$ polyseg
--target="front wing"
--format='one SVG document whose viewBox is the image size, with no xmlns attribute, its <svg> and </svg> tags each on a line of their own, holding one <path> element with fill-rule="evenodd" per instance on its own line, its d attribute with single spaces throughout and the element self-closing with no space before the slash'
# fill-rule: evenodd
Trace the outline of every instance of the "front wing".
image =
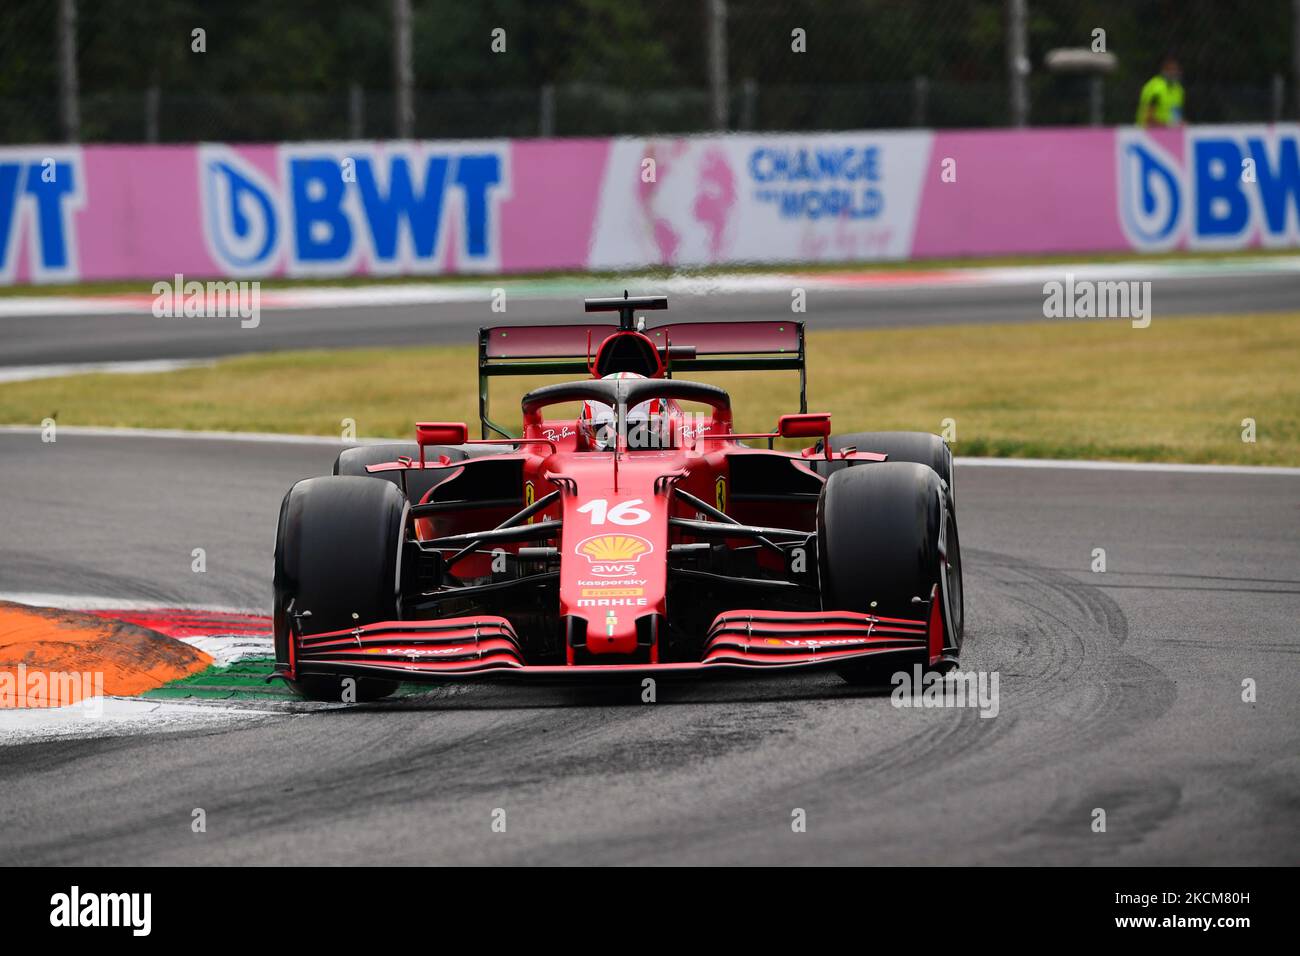
<svg viewBox="0 0 1300 956">
<path fill-rule="evenodd" d="M 277 675 L 291 679 L 299 672 L 349 674 L 432 683 L 462 677 L 505 677 L 563 679 L 618 676 L 691 675 L 731 671 L 772 673 L 835 665 L 854 660 L 885 655 L 924 655 L 932 665 L 940 659 L 943 645 L 943 625 L 936 600 L 931 600 L 928 620 L 914 620 L 838 611 L 787 612 L 744 609 L 723 612 L 711 624 L 700 661 L 635 664 L 536 665 L 527 663 L 520 640 L 506 617 L 483 615 L 426 621 L 389 621 L 295 639 L 290 665 Z"/>
</svg>

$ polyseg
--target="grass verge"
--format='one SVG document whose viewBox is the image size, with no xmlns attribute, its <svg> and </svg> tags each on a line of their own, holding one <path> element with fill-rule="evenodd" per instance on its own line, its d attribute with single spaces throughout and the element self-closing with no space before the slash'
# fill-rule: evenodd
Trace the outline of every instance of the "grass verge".
<svg viewBox="0 0 1300 956">
<path fill-rule="evenodd" d="M 957 454 L 1029 457 L 1300 465 L 1300 314 L 1296 313 L 1158 319 L 1146 330 L 1122 322 L 1053 322 L 926 329 L 820 331 L 809 335 L 809 408 L 832 411 L 836 430 L 911 429 L 941 432 L 945 418 L 955 421 Z M 215 366 L 148 375 L 87 375 L 0 385 L 0 422 L 34 424 L 49 416 L 62 424 L 339 434 L 345 419 L 355 420 L 358 436 L 407 436 L 415 419 L 476 421 L 475 350 L 463 347 L 273 353 L 225 360 Z M 797 409 L 797 387 L 793 374 L 700 375 L 731 390 L 739 429 L 769 428 L 779 414 Z M 518 422 L 517 395 L 542 380 L 500 379 L 494 383 L 494 409 L 503 423 Z M 1257 442 L 1242 442 L 1243 418 L 1257 422 Z"/>
</svg>

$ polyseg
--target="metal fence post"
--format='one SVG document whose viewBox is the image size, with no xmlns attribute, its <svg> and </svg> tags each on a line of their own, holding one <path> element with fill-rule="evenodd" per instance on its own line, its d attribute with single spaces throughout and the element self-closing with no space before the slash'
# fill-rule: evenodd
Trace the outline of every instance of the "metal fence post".
<svg viewBox="0 0 1300 956">
<path fill-rule="evenodd" d="M 145 140 L 149 143 L 158 143 L 160 133 L 160 87 L 155 83 L 149 86 L 145 93 Z"/>
<path fill-rule="evenodd" d="M 364 138 L 364 96 L 359 82 L 353 81 L 349 87 L 349 139 L 358 140 Z"/>
<path fill-rule="evenodd" d="M 76 19 L 77 15 L 75 0 L 59 0 L 57 17 L 58 39 L 60 114 L 63 135 L 67 142 L 79 142 L 80 136 L 79 97 L 77 63 Z"/>
<path fill-rule="evenodd" d="M 1027 53 L 1027 0 L 1007 0 L 1007 60 L 1010 89 L 1009 103 L 1011 126 L 1020 127 L 1027 125 L 1029 112 L 1029 98 L 1027 82 L 1030 65 Z"/>
<path fill-rule="evenodd" d="M 414 122 L 412 45 L 411 30 L 411 11 L 410 0 L 393 0 L 393 18 L 394 22 L 393 47 L 395 86 L 395 115 L 396 135 L 400 140 L 413 138 Z"/>
<path fill-rule="evenodd" d="M 742 102 L 739 128 L 748 131 L 753 131 L 757 126 L 757 116 L 759 87 L 757 81 L 751 77 L 744 80 L 742 84 Z"/>
<path fill-rule="evenodd" d="M 1292 17 L 1293 35 L 1292 41 L 1293 65 L 1293 111 L 1296 118 L 1300 120 L 1300 0 L 1293 0 L 1293 13 Z"/>
<path fill-rule="evenodd" d="M 709 30 L 709 65 L 712 107 L 712 124 L 714 129 L 726 131 L 728 124 L 728 97 L 726 25 L 727 13 L 726 0 L 706 0 L 708 8 Z"/>
<path fill-rule="evenodd" d="M 553 84 L 547 83 L 541 86 L 539 108 L 539 137 L 548 138 L 555 136 L 555 121 L 556 107 L 555 88 Z"/>
</svg>

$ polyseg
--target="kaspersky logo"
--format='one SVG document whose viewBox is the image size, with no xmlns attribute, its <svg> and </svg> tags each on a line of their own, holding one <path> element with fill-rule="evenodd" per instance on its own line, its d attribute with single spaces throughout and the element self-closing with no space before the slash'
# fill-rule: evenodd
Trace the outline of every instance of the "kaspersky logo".
<svg viewBox="0 0 1300 956">
<path fill-rule="evenodd" d="M 636 573 L 637 565 L 642 556 L 653 551 L 653 545 L 647 540 L 639 536 L 624 534 L 606 534 L 586 538 L 577 545 L 575 552 L 587 558 L 591 566 L 591 574 L 601 577 L 623 577 Z"/>
</svg>

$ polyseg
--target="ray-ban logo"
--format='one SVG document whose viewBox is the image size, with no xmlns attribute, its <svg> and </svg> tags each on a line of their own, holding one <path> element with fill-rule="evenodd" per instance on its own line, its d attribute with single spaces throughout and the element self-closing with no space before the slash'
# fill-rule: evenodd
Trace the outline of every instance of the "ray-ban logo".
<svg viewBox="0 0 1300 956">
<path fill-rule="evenodd" d="M 148 936 L 151 931 L 151 893 L 82 893 L 77 885 L 73 885 L 69 893 L 56 893 L 51 898 L 50 924 L 55 927 L 67 928 L 86 927 L 130 927 L 134 936 Z"/>
</svg>

